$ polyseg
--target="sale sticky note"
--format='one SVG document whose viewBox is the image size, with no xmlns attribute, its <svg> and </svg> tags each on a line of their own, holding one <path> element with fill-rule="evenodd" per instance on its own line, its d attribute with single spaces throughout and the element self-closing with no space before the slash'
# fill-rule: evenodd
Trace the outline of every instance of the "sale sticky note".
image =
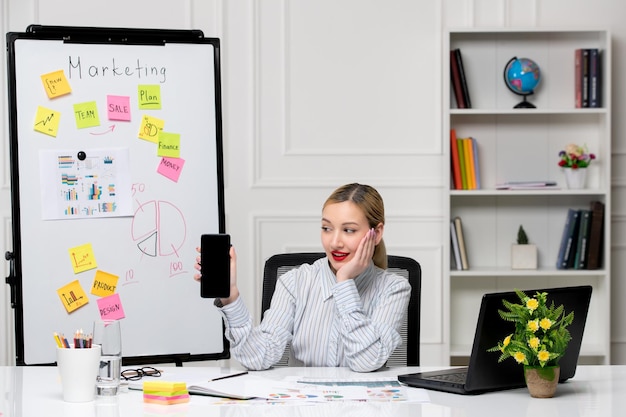
<svg viewBox="0 0 626 417">
<path fill-rule="evenodd" d="M 160 85 L 138 85 L 138 104 L 140 109 L 148 109 L 157 110 L 161 109 L 161 94 Z"/>
<path fill-rule="evenodd" d="M 51 136 L 56 137 L 57 135 L 60 119 L 60 113 L 54 110 L 49 109 L 44 107 L 38 106 L 34 124 L 34 130 L 47 135 Z"/>
<path fill-rule="evenodd" d="M 78 280 L 75 280 L 62 287 L 57 289 L 57 293 L 63 305 L 68 313 L 70 313 L 81 307 L 85 305 L 89 302 L 87 295 L 84 291 Z"/>
<path fill-rule="evenodd" d="M 130 100 L 130 96 L 125 96 L 107 95 L 107 112 L 109 120 L 130 121 L 131 119 Z"/>
<path fill-rule="evenodd" d="M 75 115 L 76 125 L 78 129 L 86 128 L 90 127 L 99 126 L 100 124 L 96 101 L 89 102 L 85 102 L 76 104 L 73 105 Z"/>
<path fill-rule="evenodd" d="M 112 274 L 99 270 L 97 270 L 94 278 L 91 290 L 91 294 L 101 297 L 109 296 L 115 292 L 119 276 Z"/>
<path fill-rule="evenodd" d="M 90 243 L 71 248 L 68 250 L 74 273 L 79 273 L 88 270 L 96 268 L 97 266 L 96 260 L 93 252 L 92 245 Z"/>
<path fill-rule="evenodd" d="M 157 172 L 162 175 L 175 182 L 178 182 L 185 160 L 180 158 L 173 158 L 163 157 L 157 169 Z"/>
<path fill-rule="evenodd" d="M 97 299 L 98 308 L 100 315 L 103 320 L 117 320 L 125 318 L 124 310 L 118 292 L 107 297 Z"/>
<path fill-rule="evenodd" d="M 165 132 L 160 132 L 158 140 L 158 144 L 157 155 L 163 157 L 180 158 L 180 134 Z"/>
<path fill-rule="evenodd" d="M 160 133 L 163 129 L 165 124 L 164 120 L 153 117 L 152 116 L 144 115 L 142 118 L 138 135 L 139 138 L 145 140 L 155 143 L 158 143 L 158 138 Z"/>
<path fill-rule="evenodd" d="M 53 99 L 70 93 L 71 89 L 70 85 L 66 77 L 65 78 L 64 70 L 59 70 L 47 74 L 41 75 L 41 79 L 48 98 Z"/>
</svg>

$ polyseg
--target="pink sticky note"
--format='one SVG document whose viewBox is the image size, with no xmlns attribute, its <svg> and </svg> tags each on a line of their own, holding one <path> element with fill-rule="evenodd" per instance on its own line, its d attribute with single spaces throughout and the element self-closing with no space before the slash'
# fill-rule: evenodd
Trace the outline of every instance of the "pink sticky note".
<svg viewBox="0 0 626 417">
<path fill-rule="evenodd" d="M 107 109 L 108 119 L 110 120 L 131 121 L 130 96 L 125 96 L 107 95 Z"/>
<path fill-rule="evenodd" d="M 162 175 L 175 182 L 178 182 L 178 180 L 182 171 L 185 161 L 184 159 L 178 158 L 163 157 L 158 167 L 157 172 Z"/>
<path fill-rule="evenodd" d="M 100 315 L 103 320 L 118 320 L 126 317 L 125 315 L 120 298 L 118 292 L 109 296 L 98 299 L 97 302 Z"/>
</svg>

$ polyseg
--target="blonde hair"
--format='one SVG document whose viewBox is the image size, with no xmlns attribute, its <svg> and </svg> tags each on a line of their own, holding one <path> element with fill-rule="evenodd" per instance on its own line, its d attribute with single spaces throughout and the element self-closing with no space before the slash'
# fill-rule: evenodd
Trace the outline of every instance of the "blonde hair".
<svg viewBox="0 0 626 417">
<path fill-rule="evenodd" d="M 350 183 L 342 186 L 338 188 L 328 197 L 323 206 L 324 209 L 328 204 L 332 204 L 350 201 L 357 205 L 364 213 L 370 227 L 375 228 L 380 224 L 385 224 L 384 205 L 383 200 L 377 190 L 371 186 L 355 183 Z M 375 265 L 383 269 L 387 269 L 387 258 L 386 247 L 382 238 L 376 247 L 372 258 Z"/>
</svg>

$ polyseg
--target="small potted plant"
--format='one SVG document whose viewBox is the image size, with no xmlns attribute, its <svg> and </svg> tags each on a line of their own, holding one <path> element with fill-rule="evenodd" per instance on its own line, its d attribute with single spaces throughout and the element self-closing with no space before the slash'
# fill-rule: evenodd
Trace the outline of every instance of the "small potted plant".
<svg viewBox="0 0 626 417">
<path fill-rule="evenodd" d="M 537 292 L 534 297 L 530 297 L 520 290 L 515 290 L 521 304 L 516 304 L 503 299 L 502 301 L 507 310 L 497 310 L 503 320 L 514 323 L 514 331 L 493 347 L 488 349 L 488 352 L 500 352 L 499 363 L 511 357 L 524 368 L 525 380 L 531 396 L 541 398 L 549 398 L 554 395 L 558 382 L 560 373 L 559 360 L 566 352 L 571 336 L 567 327 L 574 321 L 574 311 L 566 315 L 563 305 L 556 307 L 554 302 L 548 303 L 548 292 Z"/>
<path fill-rule="evenodd" d="M 512 244 L 511 249 L 511 269 L 537 269 L 537 246 L 529 243 L 528 237 L 522 225 L 520 225 L 518 230 L 517 239 L 517 244 Z"/>
</svg>

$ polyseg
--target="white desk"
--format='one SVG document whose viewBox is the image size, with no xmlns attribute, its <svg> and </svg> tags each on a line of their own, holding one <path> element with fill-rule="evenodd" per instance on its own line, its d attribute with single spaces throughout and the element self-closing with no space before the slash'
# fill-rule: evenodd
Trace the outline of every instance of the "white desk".
<svg viewBox="0 0 626 417">
<path fill-rule="evenodd" d="M 175 406 L 158 406 L 143 404 L 142 391 L 130 391 L 121 393 L 110 403 L 98 400 L 89 403 L 75 404 L 63 402 L 57 369 L 53 367 L 0 367 L 0 417 L 128 417 L 168 416 L 175 417 L 212 416 L 303 416 L 320 417 L 331 416 L 352 417 L 452 416 L 501 417 L 544 417 L 575 416 L 594 417 L 623 416 L 626 408 L 626 366 L 579 366 L 575 377 L 566 383 L 559 385 L 556 396 L 551 399 L 532 399 L 525 388 L 484 394 L 476 396 L 465 396 L 428 391 L 431 403 L 383 403 L 379 402 L 357 403 L 330 403 L 301 406 L 274 405 L 252 406 L 241 405 L 219 406 L 212 404 L 210 398 L 193 395 L 189 403 Z M 277 368 L 257 373 L 265 378 L 280 379 L 291 375 L 324 378 L 363 378 L 364 374 L 355 374 L 344 368 Z M 164 368 L 164 375 L 169 380 L 175 380 L 176 372 L 202 372 L 202 368 L 185 367 L 181 368 Z M 421 368 L 392 368 L 369 376 L 389 376 L 418 371 Z"/>
</svg>

